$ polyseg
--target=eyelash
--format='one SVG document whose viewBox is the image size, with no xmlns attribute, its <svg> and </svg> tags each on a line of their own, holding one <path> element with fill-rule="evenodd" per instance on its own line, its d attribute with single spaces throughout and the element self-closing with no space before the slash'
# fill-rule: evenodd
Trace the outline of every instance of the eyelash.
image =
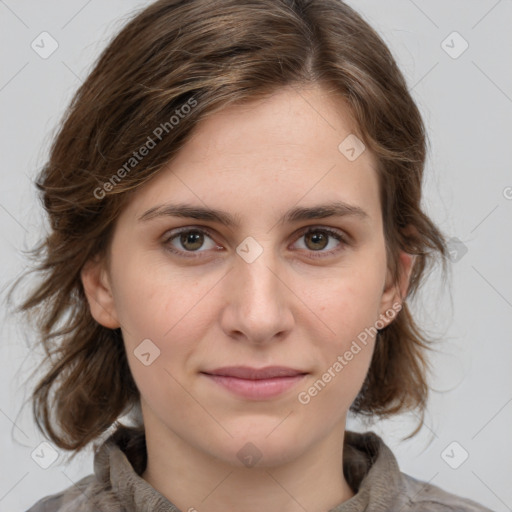
<svg viewBox="0 0 512 512">
<path fill-rule="evenodd" d="M 206 228 L 198 228 L 189 226 L 172 232 L 163 241 L 166 249 L 170 252 L 186 258 L 202 258 L 200 254 L 196 255 L 195 252 L 201 253 L 207 251 L 182 251 L 174 249 L 170 244 L 172 241 L 183 233 L 196 232 L 204 234 L 212 238 L 212 232 Z M 349 242 L 346 236 L 341 232 L 325 227 L 309 226 L 299 232 L 297 240 L 311 232 L 321 232 L 329 236 L 334 238 L 340 242 L 342 246 L 348 246 Z M 313 254 L 308 257 L 315 258 L 328 257 L 344 249 L 343 247 L 325 252 L 321 251 L 311 251 Z M 319 252 L 321 255 L 313 253 Z"/>
</svg>

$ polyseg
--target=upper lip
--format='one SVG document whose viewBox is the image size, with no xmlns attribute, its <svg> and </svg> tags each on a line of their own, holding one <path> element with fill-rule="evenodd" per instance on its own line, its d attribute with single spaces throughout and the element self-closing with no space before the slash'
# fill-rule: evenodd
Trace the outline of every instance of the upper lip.
<svg viewBox="0 0 512 512">
<path fill-rule="evenodd" d="M 283 366 L 270 366 L 262 368 L 254 368 L 246 366 L 233 366 L 229 367 L 224 367 L 202 372 L 211 375 L 234 377 L 244 379 L 258 380 L 279 377 L 288 377 L 306 374 L 307 372 Z"/>
</svg>

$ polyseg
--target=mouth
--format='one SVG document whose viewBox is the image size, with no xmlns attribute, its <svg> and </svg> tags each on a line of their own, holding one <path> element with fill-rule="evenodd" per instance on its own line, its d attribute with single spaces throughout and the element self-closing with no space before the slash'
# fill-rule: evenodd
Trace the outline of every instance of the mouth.
<svg viewBox="0 0 512 512">
<path fill-rule="evenodd" d="M 301 370 L 280 366 L 274 366 L 257 369 L 245 366 L 239 366 L 235 367 L 225 367 L 207 371 L 200 373 L 229 392 L 247 399 L 258 400 L 267 399 L 280 395 L 293 387 L 305 377 L 308 373 Z"/>
</svg>

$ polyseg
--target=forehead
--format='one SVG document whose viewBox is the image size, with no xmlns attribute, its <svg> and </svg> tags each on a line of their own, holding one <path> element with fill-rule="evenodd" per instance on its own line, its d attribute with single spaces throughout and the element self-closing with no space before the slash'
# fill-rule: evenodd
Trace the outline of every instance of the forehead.
<svg viewBox="0 0 512 512">
<path fill-rule="evenodd" d="M 237 156 L 242 159 L 250 154 L 259 154 L 261 158 L 280 156 L 280 160 L 287 158 L 293 160 L 302 158 L 304 154 L 313 152 L 316 156 L 320 152 L 337 157 L 339 153 L 339 144 L 350 134 L 356 135 L 359 130 L 348 105 L 340 96 L 318 85 L 300 89 L 294 86 L 283 87 L 268 97 L 238 105 L 231 105 L 214 114 L 197 125 L 188 144 L 190 150 L 187 155 L 188 162 L 195 157 L 199 160 L 214 155 L 220 158 L 224 150 L 229 151 L 229 159 Z M 373 161 L 373 157 L 366 151 L 363 160 Z"/>
<path fill-rule="evenodd" d="M 198 124 L 191 137 L 175 158 L 135 194 L 129 207 L 133 215 L 139 215 L 149 208 L 173 200 L 232 211 L 240 220 L 247 214 L 254 215 L 255 211 L 282 212 L 293 205 L 304 206 L 341 200 L 352 204 L 357 203 L 373 217 L 380 212 L 376 159 L 362 144 L 349 109 L 340 98 L 319 87 L 300 89 L 287 87 L 264 99 L 241 105 L 232 105 L 212 115 Z"/>
</svg>

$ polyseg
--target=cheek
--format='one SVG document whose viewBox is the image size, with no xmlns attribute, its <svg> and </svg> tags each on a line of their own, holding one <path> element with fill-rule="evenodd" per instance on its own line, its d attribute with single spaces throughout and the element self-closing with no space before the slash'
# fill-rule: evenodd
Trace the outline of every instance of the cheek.
<svg viewBox="0 0 512 512">
<path fill-rule="evenodd" d="M 214 284 L 213 278 L 206 275 L 202 277 L 196 276 L 192 277 L 187 271 L 182 272 L 171 268 L 169 263 L 155 263 L 154 259 L 146 261 L 134 254 L 123 259 L 120 271 L 114 278 L 116 311 L 121 324 L 132 339 L 143 337 L 159 339 L 163 341 L 173 336 L 183 324 L 189 324 L 194 317 L 194 322 L 198 321 L 195 312 L 196 307 Z"/>
<path fill-rule="evenodd" d="M 340 279 L 337 286 L 331 285 L 328 294 L 324 293 L 317 295 L 321 319 L 329 328 L 329 335 L 325 337 L 319 336 L 315 338 L 319 363 L 316 374 L 301 388 L 301 394 L 297 397 L 300 404 L 304 405 L 308 415 L 304 416 L 305 426 L 313 431 L 317 428 L 315 417 L 331 418 L 333 423 L 342 411 L 347 411 L 359 392 L 367 374 L 373 353 L 375 343 L 376 331 L 375 323 L 378 318 L 380 299 L 379 287 L 374 284 L 378 281 L 366 280 L 356 275 L 346 279 Z M 318 325 L 312 328 L 318 330 Z"/>
<path fill-rule="evenodd" d="M 346 341 L 355 337 L 366 328 L 375 324 L 379 317 L 385 275 L 382 269 L 369 267 L 363 268 L 349 268 L 340 270 L 339 274 L 326 279 L 324 286 L 316 286 L 307 293 L 306 303 L 326 327 L 326 332 L 337 341 L 337 349 L 342 348 Z"/>
<path fill-rule="evenodd" d="M 148 397 L 157 394 L 156 390 L 165 390 L 172 395 L 179 396 L 182 391 L 175 378 L 184 384 L 193 372 L 195 363 L 194 356 L 198 349 L 198 345 L 205 337 L 215 319 L 216 314 L 209 291 L 216 283 L 214 277 L 206 275 L 199 277 L 177 271 L 170 272 L 168 266 L 135 264 L 135 259 L 123 266 L 122 275 L 118 276 L 115 299 L 118 316 L 122 326 L 122 331 L 129 364 L 134 378 L 141 392 Z M 149 271 L 140 271 L 141 268 L 149 268 Z"/>
</svg>

